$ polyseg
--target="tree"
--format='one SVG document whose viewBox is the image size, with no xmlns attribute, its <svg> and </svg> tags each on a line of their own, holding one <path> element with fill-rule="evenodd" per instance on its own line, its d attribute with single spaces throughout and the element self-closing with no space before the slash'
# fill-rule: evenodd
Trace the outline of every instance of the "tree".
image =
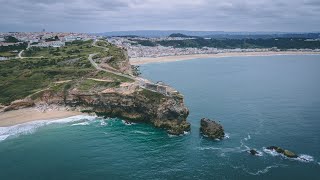
<svg viewBox="0 0 320 180">
<path fill-rule="evenodd" d="M 8 36 L 4 37 L 5 41 L 5 42 L 11 43 L 15 43 L 20 41 L 16 38 L 12 36 Z"/>
</svg>

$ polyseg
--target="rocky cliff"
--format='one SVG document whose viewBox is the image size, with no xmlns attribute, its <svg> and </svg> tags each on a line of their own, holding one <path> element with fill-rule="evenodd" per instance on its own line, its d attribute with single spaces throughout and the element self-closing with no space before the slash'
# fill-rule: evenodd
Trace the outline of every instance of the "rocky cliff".
<svg viewBox="0 0 320 180">
<path fill-rule="evenodd" d="M 164 86 L 159 87 L 154 85 L 154 89 L 149 89 L 141 84 L 149 84 L 152 82 L 131 76 L 132 70 L 127 54 L 126 50 L 101 41 L 99 45 L 105 45 L 106 47 L 101 48 L 101 52 L 90 52 L 97 54 L 96 65 L 91 62 L 92 54 L 90 54 L 88 59 L 81 59 L 81 65 L 73 64 L 65 71 L 62 66 L 58 66 L 55 61 L 48 63 L 50 60 L 38 62 L 44 64 L 40 67 L 34 67 L 35 72 L 43 72 L 49 74 L 46 82 L 40 86 L 30 87 L 32 94 L 23 93 L 29 96 L 21 100 L 15 101 L 11 101 L 11 104 L 0 108 L 1 111 L 8 111 L 33 106 L 44 107 L 52 105 L 56 105 L 63 106 L 72 110 L 95 113 L 100 116 L 117 117 L 136 122 L 145 122 L 150 123 L 157 127 L 167 129 L 169 133 L 178 135 L 190 130 L 190 125 L 186 120 L 189 113 L 188 109 L 185 107 L 183 97 L 180 93 L 168 87 L 170 94 L 166 91 Z M 111 61 L 102 61 L 102 59 L 108 57 Z M 91 63 L 93 65 L 89 69 L 87 63 Z M 110 68 L 104 70 L 104 65 Z M 21 83 L 21 89 L 25 84 Z M 42 68 L 46 68 L 45 72 Z M 65 75 L 66 72 L 70 74 Z M 65 60 L 59 60 L 64 62 Z"/>
<path fill-rule="evenodd" d="M 181 96 L 166 96 L 138 88 L 138 89 L 130 93 L 119 93 L 118 91 L 114 91 L 106 93 L 84 93 L 73 90 L 67 91 L 57 92 L 50 90 L 46 90 L 42 92 L 35 98 L 33 98 L 32 103 L 36 104 L 57 105 L 66 106 L 74 110 L 79 110 L 85 112 L 95 113 L 100 116 L 117 117 L 136 122 L 145 122 L 150 123 L 157 127 L 167 129 L 168 133 L 176 135 L 182 134 L 186 131 L 190 131 L 190 125 L 186 120 L 189 113 L 188 109 L 185 107 L 183 99 Z"/>
</svg>

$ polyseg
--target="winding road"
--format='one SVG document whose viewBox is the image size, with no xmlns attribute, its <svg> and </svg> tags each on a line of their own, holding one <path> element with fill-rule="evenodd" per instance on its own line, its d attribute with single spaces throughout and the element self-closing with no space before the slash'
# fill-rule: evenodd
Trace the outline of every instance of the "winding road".
<svg viewBox="0 0 320 180">
<path fill-rule="evenodd" d="M 110 73 L 120 76 L 131 79 L 132 80 L 136 81 L 137 79 L 133 76 L 128 75 L 112 71 L 105 69 L 104 69 L 100 67 L 94 62 L 93 57 L 99 53 L 95 53 L 93 54 L 89 54 L 88 59 L 93 66 L 98 70 L 104 71 Z M 92 44 L 92 46 L 98 47 L 100 48 L 104 48 L 107 52 L 108 48 L 99 46 L 96 45 L 97 40 L 95 40 Z"/>
</svg>

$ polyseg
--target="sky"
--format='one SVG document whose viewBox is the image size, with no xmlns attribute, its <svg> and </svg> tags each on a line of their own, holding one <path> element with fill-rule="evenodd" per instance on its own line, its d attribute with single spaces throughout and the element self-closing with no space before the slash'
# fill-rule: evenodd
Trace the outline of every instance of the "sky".
<svg viewBox="0 0 320 180">
<path fill-rule="evenodd" d="M 54 32 L 97 32 L 120 31 L 147 30 L 186 30 L 247 32 L 268 31 L 291 32 L 320 32 L 320 0 L 0 0 L 0 32 L 17 31 L 40 31 L 43 29 Z"/>
</svg>

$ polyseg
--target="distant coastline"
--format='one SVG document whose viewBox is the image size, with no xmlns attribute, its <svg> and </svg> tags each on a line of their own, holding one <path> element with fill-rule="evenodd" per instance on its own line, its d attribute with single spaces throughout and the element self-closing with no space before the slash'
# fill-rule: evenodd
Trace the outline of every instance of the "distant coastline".
<svg viewBox="0 0 320 180">
<path fill-rule="evenodd" d="M 320 55 L 320 52 L 314 52 L 300 51 L 302 52 L 296 51 L 283 51 L 279 52 L 270 51 L 266 52 L 230 52 L 226 53 L 210 54 L 204 54 L 184 55 L 171 56 L 157 57 L 148 57 L 134 58 L 130 58 L 130 63 L 133 65 L 139 65 L 153 63 L 160 63 L 171 62 L 189 60 L 195 59 L 210 58 L 234 57 L 257 56 L 265 56 L 286 55 Z"/>
</svg>

